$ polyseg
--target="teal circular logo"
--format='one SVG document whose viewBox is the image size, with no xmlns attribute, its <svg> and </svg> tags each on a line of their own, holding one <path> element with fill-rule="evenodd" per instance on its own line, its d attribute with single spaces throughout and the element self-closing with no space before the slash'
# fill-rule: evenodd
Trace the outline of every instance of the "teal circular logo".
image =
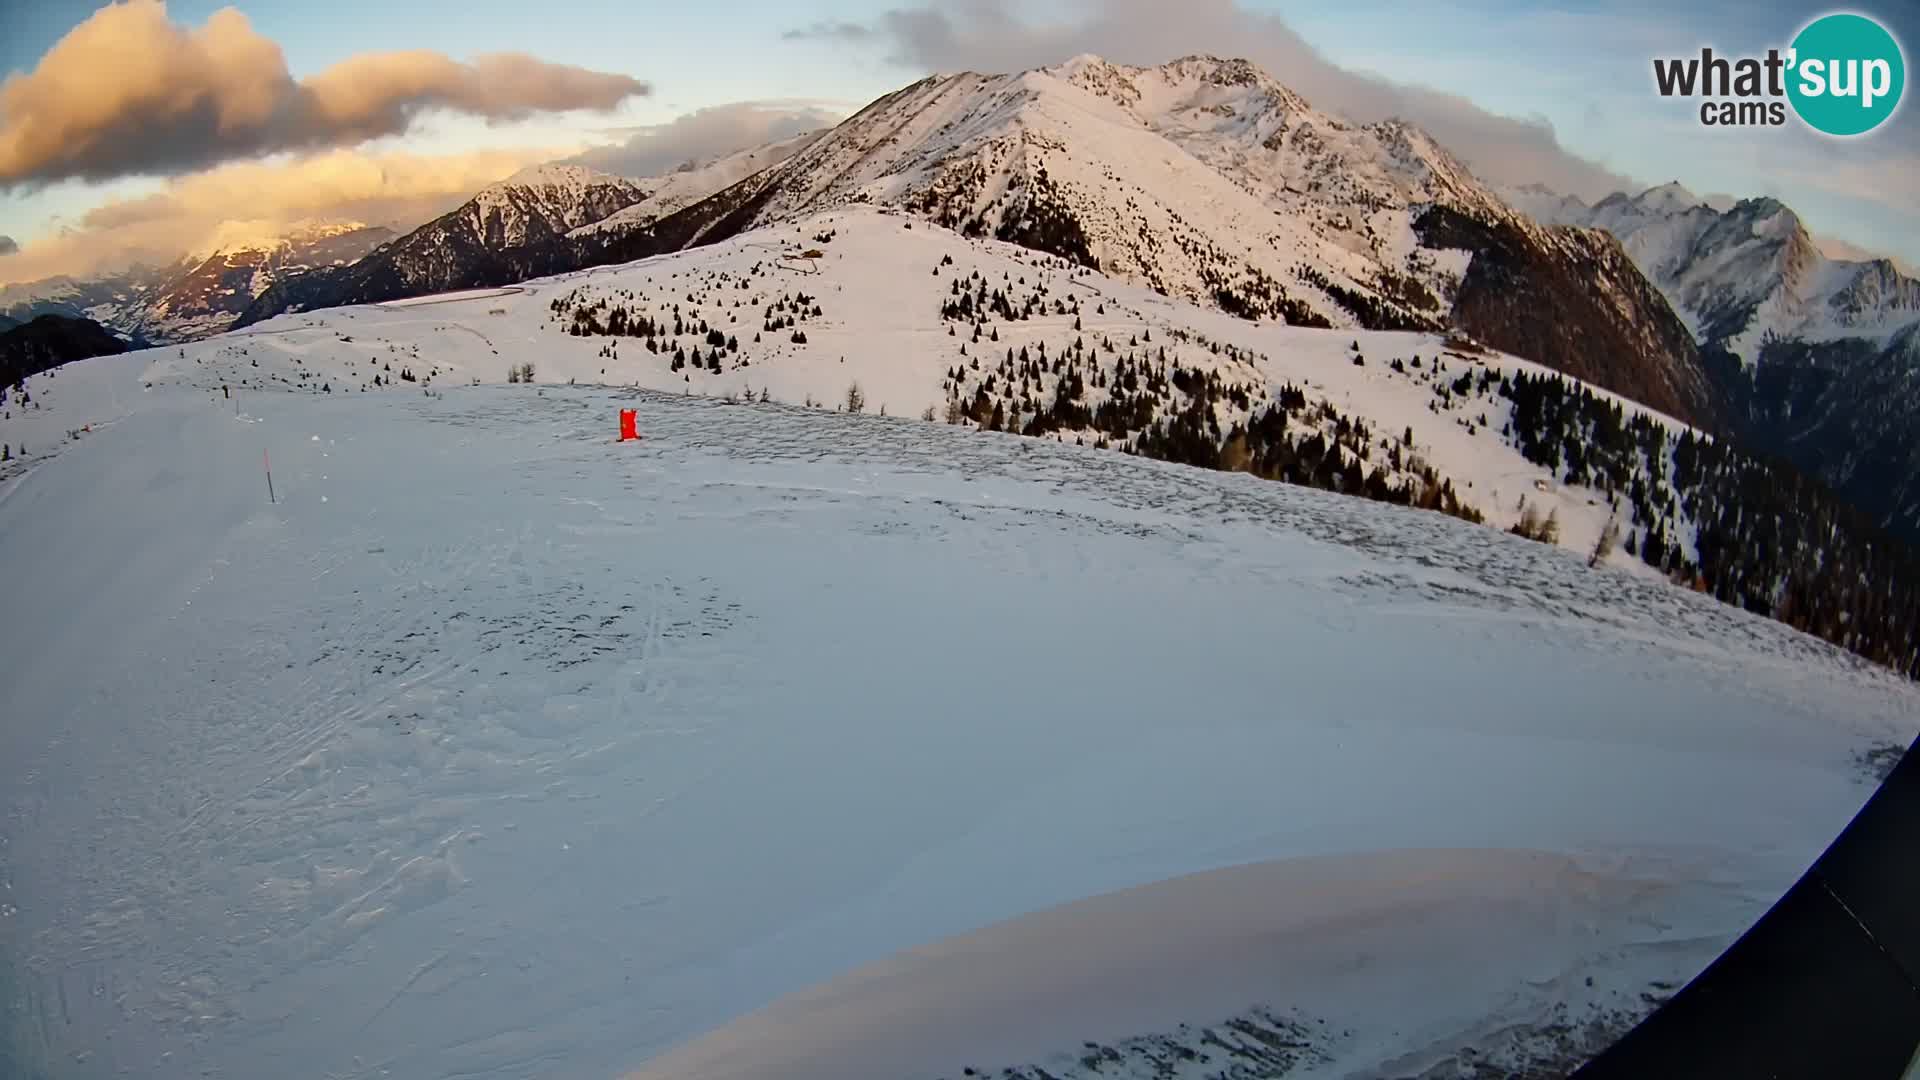
<svg viewBox="0 0 1920 1080">
<path fill-rule="evenodd" d="M 1805 123 L 1824 134 L 1853 137 L 1871 131 L 1894 114 L 1904 91 L 1904 58 L 1898 43 L 1889 31 L 1871 18 L 1851 13 L 1836 13 L 1817 18 L 1798 33 L 1791 46 L 1787 92 L 1793 108 Z"/>
</svg>

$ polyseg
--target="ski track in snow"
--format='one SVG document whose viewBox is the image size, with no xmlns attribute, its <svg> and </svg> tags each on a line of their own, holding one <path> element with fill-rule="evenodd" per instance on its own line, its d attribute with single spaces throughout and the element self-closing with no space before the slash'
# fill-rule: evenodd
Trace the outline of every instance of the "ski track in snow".
<svg viewBox="0 0 1920 1080">
<path fill-rule="evenodd" d="M 1097 893 L 1254 860 L 1397 848 L 1482 847 L 1677 857 L 1726 891 L 1672 960 L 1677 981 L 1766 907 L 1868 795 L 1857 755 L 1913 734 L 1914 689 L 1779 625 L 1633 575 L 1586 569 L 1574 555 L 1430 514 L 1100 452 L 906 421 L 612 389 L 500 387 L 356 399 L 254 394 L 243 418 L 190 392 L 164 392 L 21 478 L 0 504 L 0 550 L 15 573 L 0 642 L 0 990 L 10 998 L 5 1033 L 61 1076 L 608 1076 L 788 993 L 916 944 Z M 619 406 L 638 407 L 644 442 L 609 441 Z M 266 503 L 261 448 L 271 450 L 278 504 Z"/>
</svg>

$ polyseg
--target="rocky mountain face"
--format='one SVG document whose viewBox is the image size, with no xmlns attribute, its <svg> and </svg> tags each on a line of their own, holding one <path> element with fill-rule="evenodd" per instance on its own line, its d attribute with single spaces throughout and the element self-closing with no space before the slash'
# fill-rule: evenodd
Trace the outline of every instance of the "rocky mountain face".
<svg viewBox="0 0 1920 1080">
<path fill-rule="evenodd" d="M 863 203 L 899 208 L 961 232 L 1009 240 L 1247 318 L 1325 327 L 1464 331 L 1490 345 L 1564 367 L 1692 423 L 1715 424 L 1705 368 L 1666 304 L 1610 240 L 1599 234 L 1539 225 L 1507 204 L 1421 130 L 1397 121 L 1358 126 L 1321 112 L 1250 62 L 1195 56 L 1152 68 L 1127 67 L 1084 55 L 1057 67 L 1007 75 L 968 73 L 927 78 L 881 98 L 830 131 L 790 142 L 773 164 L 664 215 L 645 201 L 665 185 L 652 180 L 623 196 L 631 206 L 619 228 L 576 228 L 569 236 L 503 233 L 494 245 L 483 228 L 448 229 L 478 215 L 481 199 L 343 271 L 315 276 L 262 296 L 242 322 L 288 311 L 490 284 L 676 250 L 839 205 Z M 1518 278 L 1550 303 L 1512 304 L 1499 292 Z"/>
<path fill-rule="evenodd" d="M 1591 206 L 1535 188 L 1509 194 L 1542 220 L 1602 229 L 1612 234 L 1687 323 L 1711 374 L 1718 406 L 1730 429 L 1756 448 L 1783 456 L 1833 486 L 1885 527 L 1920 542 L 1920 448 L 1910 436 L 1920 425 L 1920 283 L 1885 259 L 1848 260 L 1825 257 L 1797 214 L 1771 197 L 1710 204 L 1675 183 L 1631 196 L 1619 192 Z"/>
<path fill-rule="evenodd" d="M 279 281 L 321 267 L 348 265 L 394 237 L 392 230 L 355 224 L 312 228 L 281 237 L 241 243 L 186 260 L 154 288 L 141 305 L 137 325 L 127 327 L 156 342 L 193 340 L 226 330 L 257 297 Z"/>
<path fill-rule="evenodd" d="M 1604 236 L 1538 225 L 1511 208 L 1421 130 L 1397 121 L 1357 126 L 1321 112 L 1251 63 L 1200 56 L 1142 69 L 1082 56 L 1056 68 L 1003 76 L 966 74 L 926 79 L 874 103 L 775 170 L 742 227 L 768 224 L 839 203 L 870 202 L 907 207 L 964 233 L 1008 239 L 1243 316 L 1317 326 L 1383 329 L 1461 329 L 1495 347 L 1558 365 L 1690 422 L 1714 424 L 1706 371 L 1664 301 Z M 1517 278 L 1553 302 L 1513 304 L 1501 293 Z"/>
<path fill-rule="evenodd" d="M 1452 324 L 1502 350 L 1540 362 L 1653 407 L 1708 431 L 1721 430 L 1725 414 L 1715 401 L 1705 362 L 1683 323 L 1611 236 L 1589 229 L 1555 229 L 1542 238 L 1503 221 L 1487 222 L 1439 205 L 1418 218 L 1415 228 L 1427 243 L 1475 252 L 1454 299 Z"/>
<path fill-rule="evenodd" d="M 1920 316 L 1920 283 L 1900 272 L 1889 259 L 1843 260 L 1825 257 L 1797 214 L 1774 198 L 1757 198 L 1713 205 L 1672 182 L 1633 196 L 1618 192 L 1591 206 L 1535 189 L 1517 194 L 1515 201 L 1545 222 L 1599 228 L 1616 236 L 1643 272 L 1670 298 L 1701 344 L 1730 352 L 1751 366 L 1765 341 L 1772 338 L 1832 339 L 1855 336 L 1886 337 Z"/>
<path fill-rule="evenodd" d="M 117 354 L 128 350 L 129 345 L 99 324 L 87 319 L 53 314 L 44 314 L 0 332 L 0 387 L 11 387 L 32 376 L 72 361 L 96 356 Z"/>
<path fill-rule="evenodd" d="M 263 291 L 241 315 L 236 325 L 247 325 L 281 312 L 378 301 L 472 287 L 505 284 L 575 268 L 577 261 L 567 235 L 575 229 L 603 219 L 647 197 L 650 189 L 641 183 L 578 166 L 549 164 L 530 168 L 481 190 L 463 205 L 349 265 L 288 278 Z"/>
<path fill-rule="evenodd" d="M 144 300 L 158 285 L 170 268 L 139 267 L 123 272 L 91 278 L 60 277 L 0 287 L 0 314 L 17 325 L 28 322 L 42 315 L 58 315 L 70 319 L 89 319 L 115 328 L 130 337 L 135 337 Z"/>
<path fill-rule="evenodd" d="M 390 229 L 354 223 L 303 227 L 283 235 L 227 238 L 207 251 L 194 253 L 165 268 L 142 268 L 88 280 L 61 278 L 0 289 L 0 311 L 19 322 L 44 313 L 91 319 L 135 342 L 160 344 L 195 340 L 227 330 L 255 299 L 278 282 L 316 268 L 349 264 L 395 236 Z"/>
</svg>

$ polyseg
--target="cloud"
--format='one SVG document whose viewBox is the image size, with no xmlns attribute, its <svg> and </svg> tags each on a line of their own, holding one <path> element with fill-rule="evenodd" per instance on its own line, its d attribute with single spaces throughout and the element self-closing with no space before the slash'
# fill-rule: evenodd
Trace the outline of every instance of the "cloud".
<svg viewBox="0 0 1920 1080">
<path fill-rule="evenodd" d="M 1248 10 L 1235 0 L 1194 0 L 1174 5 L 1155 0 L 1079 0 L 1068 4 L 1069 17 L 1051 22 L 1034 21 L 1004 0 L 954 0 L 939 6 L 887 10 L 871 23 L 827 22 L 786 32 L 790 40 L 822 40 L 859 48 L 880 47 L 889 62 L 920 71 L 1012 71 L 1056 64 L 1076 54 L 1092 52 L 1122 63 L 1157 64 L 1186 54 L 1205 53 L 1250 59 L 1320 108 L 1363 122 L 1398 116 L 1424 127 L 1486 180 L 1498 184 L 1538 183 L 1591 200 L 1634 185 L 1633 181 L 1563 147 L 1547 120 L 1496 115 L 1459 96 L 1346 70 L 1327 60 L 1277 16 Z"/>
<path fill-rule="evenodd" d="M 0 189 L 67 179 L 97 181 L 132 175 L 175 175 L 242 158 L 344 146 L 407 131 L 421 113 L 438 108 L 502 123 L 564 110 L 610 110 L 631 97 L 651 92 L 647 84 L 634 78 L 544 62 L 523 54 L 485 54 L 466 64 L 426 50 L 355 55 L 303 81 L 292 78 L 278 45 L 255 32 L 244 14 L 230 7 L 215 12 L 197 29 L 170 23 L 163 0 L 129 0 L 102 8 L 54 45 L 30 73 L 14 73 L 0 84 Z"/>
<path fill-rule="evenodd" d="M 5 235 L 0 235 L 0 256 L 12 255 L 18 252 L 19 246 L 11 236 Z"/>
<path fill-rule="evenodd" d="M 844 21 L 821 21 L 802 28 L 790 29 L 781 35 L 784 40 L 801 40 L 817 38 L 847 41 L 865 41 L 874 38 L 880 32 L 871 26 Z"/>
<path fill-rule="evenodd" d="M 241 238 L 280 235 L 300 223 L 354 221 L 407 229 L 457 206 L 480 188 L 527 166 L 573 152 L 573 147 L 543 147 L 432 156 L 335 150 L 277 163 L 236 163 L 170 181 L 154 194 L 111 201 L 85 213 L 77 224 L 26 245 L 0 265 L 0 280 L 19 283 L 60 275 L 82 276 L 141 263 L 167 263 L 189 252 Z"/>
<path fill-rule="evenodd" d="M 717 157 L 789 138 L 838 123 L 845 114 L 814 103 L 762 102 L 740 102 L 700 109 L 680 116 L 667 123 L 628 130 L 629 137 L 620 144 L 590 149 L 570 161 L 613 174 L 634 177 L 654 176 L 670 171 L 687 162 Z"/>
<path fill-rule="evenodd" d="M 1913 212 L 1912 178 L 1920 173 L 1920 151 L 1893 151 L 1890 146 L 1888 153 L 1870 158 L 1860 155 L 1845 158 L 1831 152 L 1825 158 L 1801 157 L 1782 163 L 1781 175 L 1817 190 L 1852 199 L 1878 204 L 1888 209 Z"/>
<path fill-rule="evenodd" d="M 1851 242 L 1836 236 L 1813 234 L 1812 238 L 1817 248 L 1828 258 L 1849 261 L 1868 261 L 1886 257 L 1900 272 L 1911 275 L 1915 272 L 1911 264 L 1897 256 L 1886 255 Z"/>
</svg>

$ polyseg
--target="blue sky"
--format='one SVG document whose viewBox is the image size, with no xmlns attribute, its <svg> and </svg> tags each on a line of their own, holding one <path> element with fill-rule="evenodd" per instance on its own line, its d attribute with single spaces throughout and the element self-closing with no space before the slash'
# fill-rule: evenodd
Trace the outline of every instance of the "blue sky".
<svg viewBox="0 0 1920 1080">
<path fill-rule="evenodd" d="M 1288 21 L 1338 63 L 1464 94 L 1492 112 L 1546 118 L 1568 149 L 1644 183 L 1678 180 L 1699 194 L 1771 195 L 1796 208 L 1815 230 L 1920 263 L 1920 112 L 1907 106 L 1883 129 L 1851 143 L 1825 139 L 1797 128 L 1717 130 L 1700 126 L 1689 104 L 1661 100 L 1649 90 L 1651 57 L 1695 55 L 1703 45 L 1727 55 L 1762 55 L 1768 47 L 1783 47 L 1806 21 L 1835 8 L 1824 5 L 1708 2 L 1653 4 L 1641 2 L 1565 4 L 1429 3 L 1411 18 L 1404 5 L 1367 0 L 1285 6 Z M 1910 55 L 1920 41 L 1920 5 L 1908 2 L 1848 6 L 1889 26 Z"/>
<path fill-rule="evenodd" d="M 1172 41 L 1147 0 L 1058 0 L 1037 6 L 998 0 L 953 0 L 935 7 L 944 33 L 915 34 L 909 21 L 888 22 L 887 12 L 913 8 L 913 0 L 816 0 L 807 3 L 639 4 L 600 0 L 529 2 L 328 0 L 321 3 L 276 1 L 238 4 L 257 34 L 278 45 L 292 78 L 302 79 L 363 53 L 419 49 L 463 60 L 488 52 L 521 51 L 547 62 L 643 79 L 653 90 L 607 111 L 548 112 L 508 124 L 434 113 L 400 133 L 331 146 L 342 153 L 434 155 L 584 148 L 701 108 L 735 102 L 802 102 L 845 112 L 932 68 L 1017 65 L 1061 51 L 1101 51 L 1124 61 L 1153 62 L 1156 49 L 1250 55 L 1324 108 L 1345 112 L 1422 107 L 1419 96 L 1393 97 L 1400 87 L 1431 88 L 1464 98 L 1479 109 L 1459 123 L 1415 114 L 1483 173 L 1508 182 L 1526 178 L 1532 158 L 1510 159 L 1475 144 L 1475 132 L 1502 117 L 1528 122 L 1553 154 L 1582 164 L 1544 179 L 1594 175 L 1646 185 L 1677 179 L 1697 192 L 1777 196 L 1799 210 L 1816 232 L 1920 262 L 1920 218 L 1913 177 L 1920 174 L 1920 113 L 1909 108 L 1874 136 L 1841 144 L 1791 128 L 1715 131 L 1701 127 L 1688 105 L 1660 100 L 1649 89 L 1652 55 L 1687 55 L 1706 43 L 1735 54 L 1785 43 L 1797 27 L 1825 8 L 1773 3 L 1565 3 L 1545 5 L 1458 0 L 1413 4 L 1368 0 L 1206 0 L 1193 6 L 1192 35 Z M 0 194 L 0 233 L 27 245 L 80 225 L 89 209 L 166 190 L 180 179 L 130 176 L 98 182 L 64 180 Z M 96 11 L 93 0 L 27 0 L 0 11 L 0 68 L 18 75 L 32 70 L 51 46 Z M 1920 41 L 1920 7 L 1905 3 L 1894 9 L 1856 8 L 1886 21 L 1905 42 Z M 224 3 L 171 0 L 165 17 L 179 27 L 200 28 Z M 1375 84 L 1394 89 L 1379 101 L 1334 99 Z M 1376 78 L 1364 85 L 1334 78 L 1328 68 Z M 795 38 L 789 31 L 825 25 L 842 31 Z"/>
</svg>

